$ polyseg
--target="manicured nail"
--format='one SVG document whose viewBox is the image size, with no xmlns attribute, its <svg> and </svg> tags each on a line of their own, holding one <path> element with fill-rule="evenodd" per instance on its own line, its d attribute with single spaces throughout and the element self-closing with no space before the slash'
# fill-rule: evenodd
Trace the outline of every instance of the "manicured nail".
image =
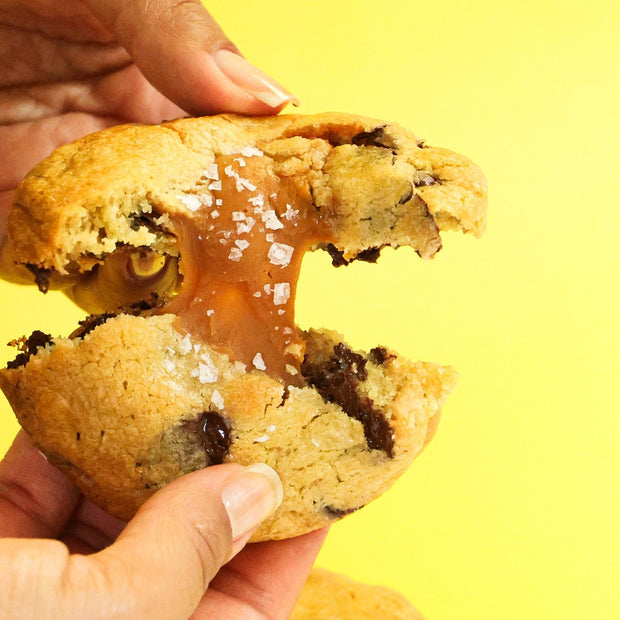
<svg viewBox="0 0 620 620">
<path fill-rule="evenodd" d="M 275 511 L 282 501 L 283 489 L 279 476 L 272 468 L 265 464 L 254 464 L 244 468 L 242 472 L 231 480 L 222 491 L 222 499 L 230 520 L 234 542 L 249 533 L 253 532 L 256 527 Z"/>
<path fill-rule="evenodd" d="M 285 103 L 299 105 L 299 100 L 272 78 L 239 55 L 229 50 L 223 49 L 215 53 L 215 60 L 218 66 L 227 77 L 253 97 L 273 108 L 277 108 Z"/>
</svg>

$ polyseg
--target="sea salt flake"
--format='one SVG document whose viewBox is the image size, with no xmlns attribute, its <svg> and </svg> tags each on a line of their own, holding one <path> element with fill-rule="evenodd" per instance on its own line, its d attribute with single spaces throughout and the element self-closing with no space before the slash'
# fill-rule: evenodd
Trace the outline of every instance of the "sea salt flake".
<svg viewBox="0 0 620 620">
<path fill-rule="evenodd" d="M 237 222 L 237 234 L 241 235 L 242 234 L 249 234 L 254 226 L 256 222 L 255 218 L 249 217 L 243 222 Z"/>
<path fill-rule="evenodd" d="M 261 219 L 265 223 L 265 227 L 269 229 L 274 230 L 280 229 L 284 227 L 283 223 L 279 219 L 275 210 L 269 209 L 264 212 Z"/>
<path fill-rule="evenodd" d="M 239 240 L 235 240 L 235 245 L 242 251 L 248 248 L 250 244 L 249 241 L 242 239 L 237 239 Z"/>
<path fill-rule="evenodd" d="M 216 181 L 219 180 L 219 172 L 218 167 L 216 163 L 212 163 L 208 165 L 203 174 L 207 179 Z"/>
<path fill-rule="evenodd" d="M 255 368 L 259 370 L 266 370 L 266 366 L 261 353 L 259 351 L 254 357 L 252 362 Z"/>
<path fill-rule="evenodd" d="M 272 233 L 267 233 L 265 236 L 266 241 L 269 243 L 273 243 L 274 241 L 274 234 Z"/>
<path fill-rule="evenodd" d="M 222 206 L 223 204 L 223 200 L 221 199 L 216 199 L 215 202 L 216 206 Z"/>
<path fill-rule="evenodd" d="M 217 408 L 221 410 L 224 409 L 224 399 L 221 394 L 216 388 L 212 393 L 211 398 L 211 403 Z"/>
<path fill-rule="evenodd" d="M 257 186 L 247 179 L 241 177 L 237 179 L 238 184 L 240 184 L 242 188 L 244 188 L 252 192 L 256 190 Z"/>
<path fill-rule="evenodd" d="M 241 155 L 248 158 L 254 156 L 262 156 L 264 153 L 259 149 L 253 146 L 247 146 L 241 149 Z"/>
<path fill-rule="evenodd" d="M 184 355 L 190 353 L 193 347 L 190 336 L 189 334 L 186 334 L 180 342 L 179 345 L 179 352 Z"/>
<path fill-rule="evenodd" d="M 233 247 L 232 249 L 231 247 L 228 257 L 228 259 L 234 261 L 240 261 L 243 255 L 242 250 L 237 247 Z"/>
<path fill-rule="evenodd" d="M 263 194 L 258 194 L 258 195 L 248 198 L 248 202 L 254 206 L 257 207 L 263 207 L 264 205 L 264 198 Z M 261 212 L 261 210 L 255 210 L 256 214 Z"/>
<path fill-rule="evenodd" d="M 211 213 L 211 218 L 216 219 L 220 215 L 219 211 L 214 209 Z"/>
<path fill-rule="evenodd" d="M 234 169 L 232 165 L 229 165 L 224 168 L 224 172 L 226 176 L 231 177 L 238 177 L 238 174 Z"/>
<path fill-rule="evenodd" d="M 198 197 L 201 202 L 204 206 L 211 207 L 213 204 L 213 198 L 211 194 L 210 194 L 203 193 L 198 195 Z"/>
<path fill-rule="evenodd" d="M 208 189 L 212 191 L 218 191 L 222 189 L 222 184 L 221 180 L 217 180 L 215 181 L 214 181 L 208 185 Z"/>
<path fill-rule="evenodd" d="M 293 209 L 291 205 L 287 203 L 286 208 L 286 212 L 284 213 L 284 217 L 289 221 L 293 219 L 299 214 L 299 210 L 297 210 Z"/>
<path fill-rule="evenodd" d="M 232 213 L 232 220 L 236 222 L 245 221 L 246 217 L 245 213 L 240 211 L 236 211 Z"/>
<path fill-rule="evenodd" d="M 275 283 L 273 286 L 273 301 L 274 305 L 281 305 L 286 304 L 290 297 L 290 284 L 287 282 L 283 282 L 279 283 Z"/>
<path fill-rule="evenodd" d="M 273 243 L 270 248 L 268 254 L 269 261 L 274 265 L 279 266 L 287 266 L 290 262 L 294 251 L 293 247 L 286 244 L 278 243 Z"/>
<path fill-rule="evenodd" d="M 179 200 L 183 203 L 186 208 L 193 212 L 199 210 L 203 204 L 198 196 L 194 194 L 184 194 L 182 195 L 178 195 L 177 198 Z"/>
</svg>

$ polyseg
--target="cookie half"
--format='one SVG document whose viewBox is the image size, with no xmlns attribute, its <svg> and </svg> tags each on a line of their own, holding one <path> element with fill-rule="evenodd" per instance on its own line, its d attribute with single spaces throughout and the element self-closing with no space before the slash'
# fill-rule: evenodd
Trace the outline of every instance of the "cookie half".
<svg viewBox="0 0 620 620">
<path fill-rule="evenodd" d="M 424 258 L 430 258 L 441 248 L 440 229 L 457 229 L 479 235 L 485 226 L 486 188 L 482 172 L 466 158 L 446 150 L 428 147 L 412 134 L 396 125 L 347 114 L 255 118 L 225 116 L 180 120 L 158 126 L 130 125 L 108 129 L 61 148 L 33 169 L 18 190 L 9 219 L 10 242 L 3 248 L 3 266 L 10 265 L 15 277 L 34 280 L 42 290 L 59 287 L 93 315 L 69 338 L 32 337 L 22 343 L 23 353 L 0 376 L 0 382 L 20 422 L 37 446 L 93 499 L 117 516 L 127 519 L 152 492 L 181 474 L 218 462 L 267 462 L 277 470 L 286 485 L 283 506 L 255 535 L 255 540 L 294 536 L 329 523 L 363 506 L 390 486 L 432 436 L 443 401 L 454 384 L 454 371 L 437 365 L 409 362 L 384 346 L 365 353 L 350 350 L 338 334 L 322 330 L 300 331 L 294 323 L 294 296 L 304 251 L 328 250 L 336 267 L 357 260 L 375 261 L 384 246 L 410 245 Z"/>
</svg>

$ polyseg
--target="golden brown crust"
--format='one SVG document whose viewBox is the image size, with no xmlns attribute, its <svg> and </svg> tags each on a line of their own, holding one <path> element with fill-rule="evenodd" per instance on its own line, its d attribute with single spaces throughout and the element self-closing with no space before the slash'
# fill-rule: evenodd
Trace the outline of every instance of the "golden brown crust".
<svg viewBox="0 0 620 620">
<path fill-rule="evenodd" d="M 81 271 L 89 269 L 98 256 L 113 251 L 119 243 L 172 251 L 169 240 L 143 227 L 132 227 L 132 215 L 157 211 L 160 215 L 184 209 L 178 195 L 205 187 L 204 170 L 219 155 L 241 152 L 246 147 L 257 146 L 274 160 L 277 172 L 286 176 L 302 166 L 308 177 L 317 206 L 341 221 L 339 236 L 340 249 L 349 257 L 378 243 L 402 244 L 415 242 L 392 231 L 389 238 L 379 230 L 358 229 L 358 222 L 367 220 L 369 205 L 367 190 L 372 191 L 379 174 L 386 188 L 386 174 L 395 181 L 389 185 L 396 204 L 410 192 L 431 212 L 440 229 L 459 229 L 479 236 L 485 226 L 486 182 L 477 166 L 464 157 L 448 150 L 424 145 L 412 133 L 395 124 L 347 114 L 327 113 L 314 115 L 286 115 L 262 118 L 227 115 L 179 120 L 154 126 L 127 125 L 106 129 L 58 149 L 30 172 L 18 189 L 8 225 L 12 246 L 9 251 L 15 261 L 65 273 L 77 262 Z M 360 147 L 368 147 L 356 165 L 361 168 L 369 157 L 374 160 L 373 177 L 360 173 L 354 182 L 368 186 L 351 191 L 351 170 L 346 184 L 337 175 L 340 160 L 359 155 Z M 385 166 L 375 167 L 379 158 L 385 158 Z"/>
<path fill-rule="evenodd" d="M 386 359 L 366 362 L 367 378 L 355 383 L 354 390 L 370 400 L 387 422 L 393 438 L 393 453 L 389 457 L 383 449 L 370 447 L 361 422 L 348 415 L 339 404 L 324 399 L 312 386 L 284 389 L 281 383 L 258 371 L 248 372 L 225 356 L 174 331 L 172 314 L 146 318 L 119 314 L 79 339 L 55 339 L 53 344 L 39 350 L 23 367 L 0 370 L 0 383 L 19 420 L 35 444 L 91 498 L 116 516 L 127 520 L 154 491 L 179 476 L 210 463 L 194 429 L 203 411 L 218 411 L 230 425 L 231 444 L 224 461 L 245 464 L 265 461 L 280 473 L 285 491 L 282 507 L 256 532 L 255 540 L 291 537 L 326 525 L 370 502 L 393 484 L 425 446 L 446 396 L 454 388 L 455 374 L 450 368 L 418 362 L 412 363 L 386 350 Z M 330 357 L 342 338 L 334 332 L 313 330 L 305 335 L 308 357 L 319 367 Z"/>
</svg>

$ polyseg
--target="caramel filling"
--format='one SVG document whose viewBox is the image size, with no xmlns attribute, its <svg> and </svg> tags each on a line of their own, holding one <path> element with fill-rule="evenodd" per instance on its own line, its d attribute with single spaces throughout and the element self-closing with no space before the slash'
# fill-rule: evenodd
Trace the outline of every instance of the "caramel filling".
<svg viewBox="0 0 620 620">
<path fill-rule="evenodd" d="M 331 242 L 332 236 L 328 226 L 312 203 L 309 184 L 303 177 L 280 177 L 272 170 L 270 158 L 257 154 L 250 157 L 231 155 L 219 157 L 209 171 L 209 193 L 180 196 L 188 208 L 188 213 L 171 216 L 179 250 L 179 267 L 182 278 L 179 293 L 157 311 L 176 313 L 178 328 L 242 363 L 249 369 L 257 368 L 289 385 L 303 385 L 300 367 L 304 354 L 304 346 L 294 323 L 294 304 L 297 282 L 304 253 L 319 242 Z M 165 273 L 165 263 L 155 259 L 151 265 L 145 256 L 132 256 L 129 268 L 153 279 L 152 270 L 160 269 Z"/>
</svg>

